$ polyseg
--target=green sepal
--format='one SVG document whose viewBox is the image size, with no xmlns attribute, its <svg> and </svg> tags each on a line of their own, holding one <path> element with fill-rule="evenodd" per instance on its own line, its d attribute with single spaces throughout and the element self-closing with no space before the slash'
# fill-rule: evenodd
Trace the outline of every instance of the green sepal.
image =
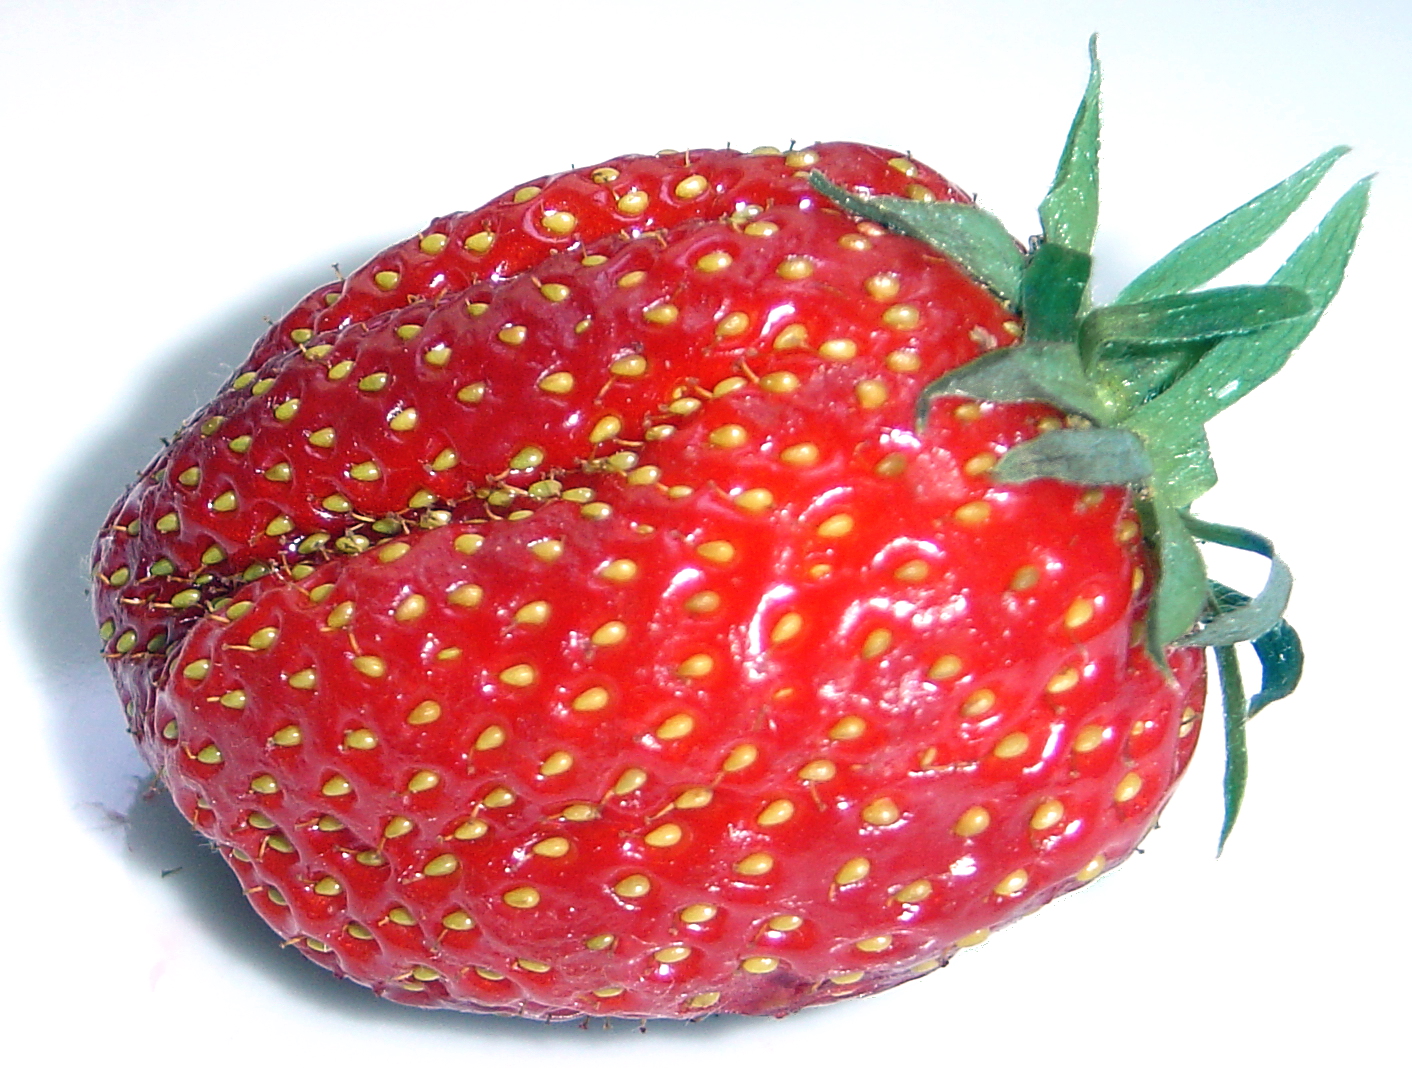
<svg viewBox="0 0 1412 1068">
<path fill-rule="evenodd" d="M 1276 554 L 1272 543 L 1261 535 L 1244 529 L 1202 521 L 1183 513 L 1185 525 L 1197 539 L 1257 553 L 1270 561 L 1270 575 L 1259 594 L 1253 598 L 1245 597 L 1242 604 L 1235 606 L 1218 603 L 1216 613 L 1199 627 L 1178 639 L 1177 645 L 1208 646 L 1232 645 L 1244 641 L 1254 641 L 1273 630 L 1281 622 L 1292 590 L 1293 578 L 1289 568 Z"/>
<path fill-rule="evenodd" d="M 1208 586 L 1204 559 L 1179 509 L 1159 495 L 1137 500 L 1137 508 L 1158 563 L 1157 585 L 1148 612 L 1147 646 L 1155 661 L 1166 667 L 1165 650 L 1190 631 L 1197 622 L 1207 604 Z"/>
<path fill-rule="evenodd" d="M 1272 278 L 1271 283 L 1303 289 L 1311 300 L 1312 312 L 1298 319 L 1272 326 L 1252 335 L 1229 338 L 1219 343 L 1169 388 L 1146 404 L 1124 423 L 1144 437 L 1155 451 L 1174 441 L 1188 440 L 1195 430 L 1277 372 L 1312 329 L 1339 288 L 1367 207 L 1369 179 L 1363 179 L 1350 188 Z"/>
<path fill-rule="evenodd" d="M 987 353 L 932 382 L 922 392 L 918 405 L 918 427 L 925 423 L 932 403 L 936 397 L 957 395 L 998 402 L 1039 401 L 1082 415 L 1096 422 L 1103 420 L 1107 407 L 1083 371 L 1077 349 L 1074 345 L 1028 340 L 1019 344 Z"/>
<path fill-rule="evenodd" d="M 1098 210 L 1098 157 L 1100 130 L 1100 104 L 1101 70 L 1097 52 L 1097 34 L 1089 40 L 1090 72 L 1085 92 L 1071 125 L 1051 189 L 1041 203 L 1039 210 L 1044 241 L 1083 253 L 1091 250 L 1097 226 Z"/>
<path fill-rule="evenodd" d="M 1027 337 L 1039 341 L 1074 343 L 1078 338 L 1079 317 L 1087 300 L 1092 261 L 1090 255 L 1057 244 L 1041 243 L 1030 258 L 1021 280 L 1020 307 L 1024 318 Z"/>
<path fill-rule="evenodd" d="M 1296 689 L 1303 670 L 1303 653 L 1302 644 L 1296 631 L 1287 621 L 1281 620 L 1276 626 L 1251 643 L 1261 665 L 1261 689 L 1248 701 L 1247 719 L 1251 718 L 1268 705 L 1289 695 Z M 1218 612 L 1233 611 L 1249 603 L 1252 598 L 1212 580 L 1211 585 L 1213 597 Z"/>
<path fill-rule="evenodd" d="M 1127 285 L 1114 303 L 1131 303 L 1187 291 L 1210 280 L 1260 246 L 1280 228 L 1306 199 L 1335 163 L 1350 150 L 1345 146 L 1339 146 L 1325 153 L 1300 170 L 1183 242 Z"/>
<path fill-rule="evenodd" d="M 1197 427 L 1185 441 L 1168 440 L 1160 450 L 1148 450 L 1154 465 L 1153 487 L 1155 492 L 1175 508 L 1185 508 L 1217 484 L 1217 475 L 1211 455 L 1209 443 L 1204 427 Z"/>
<path fill-rule="evenodd" d="M 944 202 L 922 202 L 894 196 L 866 196 L 848 191 L 816 171 L 810 174 L 811 185 L 845 210 L 921 241 L 950 258 L 1004 301 L 1012 304 L 1017 298 L 1025 262 L 1023 252 L 999 220 L 975 205 Z"/>
<path fill-rule="evenodd" d="M 1248 776 L 1248 755 L 1246 733 L 1246 724 L 1248 719 L 1247 704 L 1236 652 L 1232 646 L 1216 647 L 1215 654 L 1222 699 L 1226 757 L 1223 781 L 1224 815 L 1217 853 L 1219 857 L 1234 827 L 1243 799 Z"/>
<path fill-rule="evenodd" d="M 1129 346 L 1164 345 L 1205 342 L 1250 333 L 1306 315 L 1313 309 L 1309 297 L 1303 290 L 1281 285 L 1241 285 L 1161 297 L 1137 303 L 1117 304 L 1096 308 L 1083 319 L 1079 335 L 1080 350 L 1088 367 L 1120 346 L 1128 356 L 1138 355 Z"/>
<path fill-rule="evenodd" d="M 1004 483 L 1020 483 L 1040 479 L 1051 479 L 1085 485 L 1140 485 L 1152 475 L 1152 464 L 1140 439 L 1130 432 L 1120 428 L 1089 427 L 1056 429 L 1021 443 L 1007 451 L 991 473 L 995 480 Z"/>
</svg>

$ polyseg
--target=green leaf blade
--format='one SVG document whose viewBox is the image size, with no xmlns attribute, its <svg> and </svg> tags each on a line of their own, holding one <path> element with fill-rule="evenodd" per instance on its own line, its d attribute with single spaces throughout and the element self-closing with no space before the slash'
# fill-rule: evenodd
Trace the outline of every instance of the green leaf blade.
<svg viewBox="0 0 1412 1068">
<path fill-rule="evenodd" d="M 1215 650 L 1222 699 L 1226 757 L 1223 779 L 1224 815 L 1218 848 L 1218 857 L 1232 832 L 1241 807 L 1248 778 L 1248 751 L 1246 734 L 1247 704 L 1236 653 L 1233 647 L 1223 645 Z"/>
<path fill-rule="evenodd" d="M 1019 483 L 1042 479 L 1052 479 L 1082 485 L 1139 485 L 1152 475 L 1152 464 L 1140 439 L 1130 432 L 1119 428 L 1057 428 L 1007 450 L 991 475 L 1001 483 Z"/>
<path fill-rule="evenodd" d="M 1335 163 L 1350 150 L 1345 146 L 1339 146 L 1325 153 L 1292 175 L 1226 215 L 1183 243 L 1133 280 L 1118 296 L 1116 303 L 1131 303 L 1187 291 L 1207 282 L 1257 248 L 1276 232 L 1304 202 Z"/>
<path fill-rule="evenodd" d="M 1100 107 L 1101 69 L 1097 53 L 1097 38 L 1095 34 L 1090 40 L 1090 73 L 1085 92 L 1071 126 L 1056 174 L 1050 190 L 1039 207 L 1043 236 L 1047 242 L 1085 253 L 1091 250 L 1097 226 L 1098 204 L 1098 156 L 1100 137 Z"/>
<path fill-rule="evenodd" d="M 1020 344 L 993 351 L 965 364 L 929 385 L 923 392 L 919 406 L 919 423 L 924 422 L 932 401 L 938 396 L 963 396 L 999 402 L 1038 401 L 1099 421 L 1104 417 L 1105 405 L 1083 373 L 1076 350 L 1073 346 L 1044 342 L 1027 341 Z"/>
<path fill-rule="evenodd" d="M 1143 344 L 1171 344 L 1206 341 L 1252 333 L 1267 327 L 1300 318 L 1313 310 L 1309 297 L 1302 290 L 1282 285 L 1242 285 L 1168 296 L 1130 304 L 1118 304 L 1097 308 L 1086 316 L 1081 326 L 1080 346 L 1086 357 L 1101 355 L 1109 346 Z"/>
<path fill-rule="evenodd" d="M 1159 494 L 1149 500 L 1137 502 L 1149 541 L 1156 549 L 1158 569 L 1157 584 L 1148 612 L 1148 646 L 1159 663 L 1165 664 L 1165 650 L 1189 632 L 1196 623 L 1207 603 L 1209 591 L 1204 560 L 1179 510 Z"/>
</svg>

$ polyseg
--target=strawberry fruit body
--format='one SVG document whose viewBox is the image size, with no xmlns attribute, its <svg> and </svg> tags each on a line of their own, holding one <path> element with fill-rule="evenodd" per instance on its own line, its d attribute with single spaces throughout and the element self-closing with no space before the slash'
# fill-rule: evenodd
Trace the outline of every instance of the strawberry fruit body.
<svg viewBox="0 0 1412 1068">
<path fill-rule="evenodd" d="M 937 388 L 1007 351 L 1024 356 L 1062 316 L 1008 293 L 989 267 L 883 217 L 896 206 L 927 211 L 970 201 L 928 167 L 894 153 L 854 144 L 631 157 L 547 178 L 438 221 L 309 298 L 277 325 L 117 503 L 95 549 L 95 611 L 134 738 L 183 813 L 228 859 L 254 906 L 289 943 L 321 964 L 399 1002 L 546 1017 L 776 1014 L 882 989 L 945 964 L 962 947 L 1123 861 L 1149 830 L 1189 760 L 1205 702 L 1204 652 L 1178 632 L 1153 639 L 1154 604 L 1181 562 L 1163 539 L 1160 433 L 1133 439 L 1150 445 L 1157 475 L 1066 477 L 1074 459 L 1042 459 L 1040 476 L 997 477 L 1034 442 L 1097 440 L 1106 450 L 1128 410 L 1067 405 L 1065 389 Z M 1200 576 L 1206 627 L 1254 610 Z M 1221 337 L 1270 329 L 1186 331 L 1178 381 Z"/>
</svg>

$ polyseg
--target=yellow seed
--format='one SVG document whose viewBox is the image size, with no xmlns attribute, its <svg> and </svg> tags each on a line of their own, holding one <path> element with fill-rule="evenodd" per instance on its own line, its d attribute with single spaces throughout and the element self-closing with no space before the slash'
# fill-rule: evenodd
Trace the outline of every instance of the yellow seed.
<svg viewBox="0 0 1412 1068">
<path fill-rule="evenodd" d="M 905 904 L 916 903 L 930 896 L 933 890 L 932 885 L 929 880 L 921 879 L 905 885 L 893 895 L 895 901 Z"/>
<path fill-rule="evenodd" d="M 864 659 L 873 659 L 885 653 L 891 646 L 893 638 L 892 632 L 885 628 L 874 628 L 865 638 L 860 649 L 860 656 Z"/>
<path fill-rule="evenodd" d="M 540 187 L 533 185 L 527 185 L 517 190 L 512 197 L 512 201 L 517 204 L 526 202 L 539 195 L 542 190 Z"/>
<path fill-rule="evenodd" d="M 855 884 L 865 879 L 871 871 L 871 863 L 866 858 L 859 857 L 848 860 L 835 874 L 834 879 L 835 884 L 842 886 Z"/>
<path fill-rule="evenodd" d="M 780 617 L 771 630 L 770 635 L 771 644 L 780 644 L 797 636 L 803 628 L 803 618 L 798 612 L 789 612 Z"/>
<path fill-rule="evenodd" d="M 1064 815 L 1064 805 L 1056 799 L 1047 799 L 1039 804 L 1032 815 L 1029 826 L 1036 830 L 1046 830 L 1055 826 L 1061 821 Z"/>
<path fill-rule="evenodd" d="M 235 510 L 237 506 L 237 500 L 235 494 L 231 491 L 225 491 L 219 495 L 212 501 L 211 506 L 214 511 L 221 512 L 227 512 Z"/>
<path fill-rule="evenodd" d="M 219 764 L 223 762 L 223 757 L 219 749 L 213 744 L 209 744 L 195 754 L 195 759 L 202 764 L 211 765 Z"/>
<path fill-rule="evenodd" d="M 705 614 L 715 611 L 720 605 L 720 596 L 713 591 L 699 591 L 686 600 L 683 607 L 688 612 L 694 614 Z"/>
<path fill-rule="evenodd" d="M 769 372 L 760 378 L 760 386 L 769 392 L 778 393 L 786 393 L 798 390 L 801 385 L 801 380 L 794 373 L 786 371 Z"/>
<path fill-rule="evenodd" d="M 793 445 L 786 448 L 780 453 L 780 459 L 786 464 L 797 467 L 809 467 L 818 463 L 820 453 L 818 447 L 810 441 Z"/>
<path fill-rule="evenodd" d="M 702 653 L 693 655 L 678 665 L 677 674 L 682 677 L 691 678 L 700 678 L 710 673 L 714 667 L 714 660 L 710 655 Z"/>
<path fill-rule="evenodd" d="M 773 349 L 779 351 L 806 348 L 809 342 L 807 329 L 803 324 L 795 323 L 785 327 L 776 337 L 772 344 Z"/>
<path fill-rule="evenodd" d="M 963 837 L 969 837 L 982 833 L 990 826 L 991 816 L 987 809 L 981 806 L 973 806 L 961 814 L 953 828 L 953 833 Z"/>
<path fill-rule="evenodd" d="M 462 387 L 456 394 L 457 399 L 465 403 L 478 404 L 484 399 L 486 392 L 486 384 L 482 382 L 475 382 Z"/>
<path fill-rule="evenodd" d="M 799 770 L 798 777 L 805 782 L 823 782 L 832 780 L 837 772 L 837 768 L 833 761 L 825 759 L 818 759 L 807 763 Z"/>
<path fill-rule="evenodd" d="M 670 325 L 678 320 L 680 313 L 679 307 L 668 302 L 659 302 L 645 308 L 642 314 L 645 321 L 658 325 Z"/>
<path fill-rule="evenodd" d="M 386 664 L 381 658 L 371 655 L 353 657 L 352 664 L 355 669 L 367 677 L 376 679 L 384 677 L 386 673 Z"/>
<path fill-rule="evenodd" d="M 724 564 L 729 563 L 736 557 L 736 549 L 730 542 L 722 540 L 706 541 L 697 547 L 697 554 L 704 559 L 715 563 Z"/>
<path fill-rule="evenodd" d="M 505 808 L 515 803 L 515 794 L 503 787 L 495 787 L 485 797 L 483 803 L 487 808 Z"/>
<path fill-rule="evenodd" d="M 774 496 L 772 492 L 763 488 L 753 488 L 735 493 L 732 498 L 733 502 L 740 508 L 745 511 L 758 514 L 770 509 L 774 503 Z"/>
<path fill-rule="evenodd" d="M 793 803 L 786 799 L 777 799 L 766 806 L 757 817 L 757 823 L 763 826 L 774 826 L 785 823 L 794 816 L 795 808 Z"/>
<path fill-rule="evenodd" d="M 969 502 L 956 509 L 953 515 L 957 522 L 965 526 L 976 527 L 984 524 L 989 520 L 992 510 L 989 503 L 983 500 Z"/>
<path fill-rule="evenodd" d="M 516 612 L 514 618 L 516 623 L 527 625 L 537 625 L 542 624 L 548 620 L 551 614 L 550 605 L 544 601 L 534 601 L 521 606 Z"/>
<path fill-rule="evenodd" d="M 880 935 L 855 941 L 855 947 L 863 952 L 872 953 L 884 952 L 891 947 L 893 940 L 891 935 Z"/>
<path fill-rule="evenodd" d="M 1018 869 L 1005 876 L 996 886 L 994 892 L 999 896 L 1006 897 L 1015 895 L 1024 890 L 1029 880 L 1028 873 L 1023 869 Z"/>
<path fill-rule="evenodd" d="M 899 276 L 890 272 L 873 275 L 864 282 L 864 288 L 870 297 L 882 301 L 894 299 L 900 291 L 901 286 Z"/>
<path fill-rule="evenodd" d="M 647 210 L 650 201 L 648 196 L 645 192 L 635 189 L 629 191 L 618 198 L 616 202 L 616 207 L 619 213 L 631 216 L 640 215 Z"/>
<path fill-rule="evenodd" d="M 571 392 L 575 384 L 574 376 L 568 372 L 553 372 L 539 381 L 539 388 L 544 391 L 561 395 Z"/>
<path fill-rule="evenodd" d="M 722 763 L 722 770 L 728 773 L 743 770 L 753 764 L 758 757 L 758 748 L 752 744 L 744 743 L 733 748 Z"/>
<path fill-rule="evenodd" d="M 1100 853 L 1095 856 L 1089 861 L 1076 873 L 1075 878 L 1080 882 L 1086 882 L 1090 881 L 1103 871 L 1106 866 L 1106 857 Z"/>
<path fill-rule="evenodd" d="M 970 477 L 979 477 L 994 468 L 998 462 L 998 457 L 995 453 L 986 451 L 969 458 L 963 466 L 963 472 Z"/>
<path fill-rule="evenodd" d="M 770 854 L 760 852 L 751 854 L 743 858 L 734 865 L 734 870 L 741 875 L 755 876 L 767 874 L 774 867 L 774 859 Z"/>
<path fill-rule="evenodd" d="M 349 476 L 357 481 L 368 482 L 375 481 L 381 478 L 382 473 L 379 465 L 371 461 L 366 461 L 351 466 L 348 470 Z"/>
<path fill-rule="evenodd" d="M 644 770 L 637 768 L 627 768 L 619 777 L 612 789 L 613 794 L 620 796 L 633 792 L 646 783 L 648 776 Z"/>
<path fill-rule="evenodd" d="M 589 439 L 591 443 L 598 444 L 616 437 L 622 430 L 622 421 L 618 417 L 610 415 L 601 418 L 597 421 L 590 433 Z"/>
<path fill-rule="evenodd" d="M 1068 667 L 1051 677 L 1045 687 L 1047 692 L 1054 694 L 1066 692 L 1076 687 L 1080 680 L 1080 673 L 1076 668 Z"/>
<path fill-rule="evenodd" d="M 667 964 L 676 963 L 686 959 L 690 956 L 692 951 L 688 946 L 667 946 L 654 953 L 654 959 L 661 963 Z"/>
<path fill-rule="evenodd" d="M 493 725 L 484 729 L 477 738 L 475 745 L 475 749 L 482 752 L 497 748 L 503 745 L 507 738 L 506 730 L 497 725 Z"/>
<path fill-rule="evenodd" d="M 537 673 L 531 665 L 525 664 L 517 664 L 505 669 L 500 672 L 499 677 L 501 681 L 510 686 L 521 688 L 530 686 L 537 680 Z"/>
<path fill-rule="evenodd" d="M 606 623 L 597 628 L 590 638 L 591 643 L 598 646 L 609 646 L 619 644 L 627 637 L 627 626 L 621 621 L 614 620 Z"/>
<path fill-rule="evenodd" d="M 484 820 L 473 819 L 461 823 L 452 833 L 452 837 L 457 840 L 466 841 L 476 840 L 486 835 L 489 830 L 489 826 Z"/>
<path fill-rule="evenodd" d="M 842 513 L 833 516 L 820 523 L 816 529 L 816 533 L 822 538 L 843 538 L 853 531 L 855 524 L 853 516 Z"/>
<path fill-rule="evenodd" d="M 818 348 L 819 355 L 827 360 L 844 361 L 853 359 L 858 353 L 857 343 L 851 339 L 841 338 L 824 341 Z"/>
<path fill-rule="evenodd" d="M 610 373 L 622 377 L 638 377 L 645 373 L 647 368 L 647 363 L 644 357 L 638 356 L 627 356 L 615 360 L 610 366 Z"/>
<path fill-rule="evenodd" d="M 1143 783 L 1142 777 L 1135 772 L 1129 772 L 1119 782 L 1114 792 L 1114 800 L 1120 803 L 1129 802 L 1140 793 Z"/>
<path fill-rule="evenodd" d="M 302 744 L 302 730 L 296 725 L 288 725 L 275 731 L 269 739 L 272 744 L 279 747 L 293 747 Z"/>
<path fill-rule="evenodd" d="M 697 809 L 705 807 L 710 804 L 714 796 L 711 789 L 703 787 L 691 787 L 678 794 L 672 803 L 675 807 L 681 809 Z"/>
<path fill-rule="evenodd" d="M 862 717 L 855 715 L 849 715 L 838 720 L 829 731 L 829 737 L 833 740 L 839 741 L 855 739 L 862 736 L 867 730 L 867 723 Z"/>
<path fill-rule="evenodd" d="M 714 446 L 722 448 L 732 448 L 744 445 L 748 440 L 748 434 L 743 426 L 733 423 L 728 423 L 720 426 L 711 431 L 708 437 L 709 442 Z"/>
<path fill-rule="evenodd" d="M 363 728 L 349 731 L 345 733 L 344 742 L 345 747 L 362 751 L 374 749 L 377 745 L 377 736 L 370 730 Z"/>
<path fill-rule="evenodd" d="M 565 211 L 551 211 L 542 216 L 541 223 L 545 229 L 556 235 L 566 235 L 572 233 L 579 221 L 572 213 Z"/>
<path fill-rule="evenodd" d="M 531 849 L 536 855 L 554 858 L 562 857 L 570 851 L 570 841 L 563 837 L 551 837 L 537 841 Z"/>
<path fill-rule="evenodd" d="M 937 680 L 946 680 L 946 678 L 954 678 L 962 672 L 962 658 L 948 653 L 933 660 L 931 666 L 925 676 Z M 989 695 L 991 691 L 977 691 L 976 696 L 980 696 L 981 692 Z M 995 695 L 990 694 L 991 703 L 994 704 Z M 987 708 L 987 712 L 991 710 Z"/>
<path fill-rule="evenodd" d="M 705 254 L 698 258 L 695 264 L 696 269 L 704 273 L 714 273 L 726 269 L 733 261 L 732 256 L 724 250 L 716 250 Z"/>
<path fill-rule="evenodd" d="M 910 330 L 916 328 L 920 321 L 920 311 L 916 306 L 908 304 L 897 304 L 888 308 L 882 315 L 882 321 L 888 327 L 899 330 Z"/>
<path fill-rule="evenodd" d="M 691 175 L 681 180 L 674 188 L 674 195 L 681 199 L 693 199 L 705 193 L 710 187 L 710 183 L 705 177 L 698 175 Z"/>
<path fill-rule="evenodd" d="M 651 890 L 651 881 L 644 875 L 633 875 L 620 880 L 613 888 L 614 892 L 621 897 L 629 899 L 636 899 L 646 896 Z"/>
<path fill-rule="evenodd" d="M 776 970 L 779 965 L 779 960 L 773 957 L 763 956 L 753 956 L 745 959 L 741 964 L 742 970 L 752 974 L 767 974 Z"/>
<path fill-rule="evenodd" d="M 1095 612 L 1095 602 L 1086 598 L 1077 598 L 1067 608 L 1064 617 L 1064 625 L 1071 630 L 1084 626 L 1094 618 Z"/>
<path fill-rule="evenodd" d="M 540 767 L 540 774 L 547 777 L 562 774 L 570 769 L 574 762 L 573 757 L 565 751 L 556 751 L 544 760 Z"/>
<path fill-rule="evenodd" d="M 864 808 L 861 814 L 864 822 L 876 826 L 889 826 L 897 822 L 901 817 L 901 811 L 895 802 L 891 798 L 885 797 L 872 802 Z"/>
<path fill-rule="evenodd" d="M 646 279 L 646 272 L 639 270 L 626 273 L 619 278 L 617 284 L 619 288 L 633 288 L 641 284 Z"/>
<path fill-rule="evenodd" d="M 958 948 L 966 948 L 975 946 L 984 942 L 989 936 L 990 932 L 990 928 L 982 928 L 957 940 L 956 944 Z"/>
<path fill-rule="evenodd" d="M 586 822 L 598 818 L 598 811 L 595 806 L 585 803 L 575 803 L 566 807 L 561 814 L 561 818 L 575 822 Z"/>
<path fill-rule="evenodd" d="M 655 828 L 644 836 L 644 842 L 650 846 L 661 848 L 669 847 L 678 844 L 684 835 L 679 825 L 668 823 Z"/>
<path fill-rule="evenodd" d="M 1087 753 L 1097 748 L 1104 742 L 1106 733 L 1105 729 L 1097 725 L 1088 725 L 1081 729 L 1076 736 L 1073 747 L 1076 752 Z"/>
<path fill-rule="evenodd" d="M 773 931 L 784 932 L 796 930 L 802 926 L 804 921 L 802 917 L 791 914 L 780 914 L 772 917 L 766 921 L 766 927 Z"/>
<path fill-rule="evenodd" d="M 512 908 L 521 909 L 528 909 L 536 907 L 540 902 L 541 896 L 538 890 L 529 886 L 523 886 L 506 891 L 502 896 L 502 900 Z"/>
<path fill-rule="evenodd" d="M 1005 736 L 995 745 L 993 752 L 996 757 L 1003 759 L 1010 759 L 1022 755 L 1028 750 L 1030 743 L 1028 735 L 1022 732 L 1015 732 Z"/>
<path fill-rule="evenodd" d="M 716 907 L 708 904 L 695 904 L 681 910 L 678 915 L 682 922 L 690 924 L 699 924 L 707 922 L 714 918 L 718 911 Z"/>
<path fill-rule="evenodd" d="M 405 408 L 391 415 L 388 420 L 390 429 L 396 432 L 405 432 L 413 430 L 417 426 L 419 419 L 418 411 L 413 408 Z"/>
<path fill-rule="evenodd" d="M 655 733 L 656 737 L 660 740 L 675 740 L 686 736 L 692 733 L 695 727 L 694 717 L 686 713 L 678 713 L 668 718 L 660 724 Z"/>
<path fill-rule="evenodd" d="M 632 580 L 638 574 L 638 565 L 632 560 L 619 558 L 605 564 L 598 572 L 599 576 L 609 581 L 620 583 Z"/>
<path fill-rule="evenodd" d="M 575 711 L 583 712 L 600 710 L 608 705 L 610 694 L 604 687 L 596 686 L 585 690 L 573 699 L 571 706 Z"/>
<path fill-rule="evenodd" d="M 961 715 L 968 717 L 976 717 L 986 715 L 992 711 L 996 704 L 996 695 L 991 689 L 981 689 L 972 693 L 966 698 L 961 707 Z"/>
<path fill-rule="evenodd" d="M 405 790 L 410 793 L 418 793 L 427 791 L 436 787 L 441 781 L 440 775 L 433 771 L 424 769 L 417 772 L 411 776 L 405 786 Z"/>
<path fill-rule="evenodd" d="M 738 336 L 746 332 L 750 325 L 750 320 L 748 315 L 742 312 L 732 312 L 723 317 L 718 323 L 715 329 L 716 335 L 720 337 L 733 337 Z"/>
<path fill-rule="evenodd" d="M 790 280 L 801 280 L 810 276 L 814 270 L 814 265 L 811 260 L 803 256 L 791 256 L 785 258 L 779 265 L 776 272 L 780 277 Z"/>
</svg>

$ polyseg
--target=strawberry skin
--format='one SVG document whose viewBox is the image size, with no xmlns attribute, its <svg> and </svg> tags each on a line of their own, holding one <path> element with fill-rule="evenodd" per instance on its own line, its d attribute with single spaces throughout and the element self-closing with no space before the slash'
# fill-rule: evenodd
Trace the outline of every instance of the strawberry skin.
<svg viewBox="0 0 1412 1068">
<path fill-rule="evenodd" d="M 920 243 L 842 214 L 812 191 L 804 171 L 817 165 L 853 189 L 962 202 L 959 192 L 919 164 L 867 146 L 825 145 L 782 156 L 715 152 L 626 158 L 522 187 L 477 212 L 448 217 L 295 308 L 117 504 L 95 548 L 95 607 L 133 734 L 184 814 L 223 851 L 267 922 L 312 959 L 399 1002 L 534 1016 L 772 1014 L 897 985 L 1126 858 L 1152 825 L 1190 757 L 1203 705 L 1202 654 L 1175 649 L 1165 674 L 1141 638 L 1154 570 L 1127 488 L 995 482 L 987 474 L 1004 452 L 1065 422 L 1046 404 L 940 400 L 919 428 L 914 411 L 927 383 L 1018 336 L 1014 314 L 964 272 Z"/>
</svg>

